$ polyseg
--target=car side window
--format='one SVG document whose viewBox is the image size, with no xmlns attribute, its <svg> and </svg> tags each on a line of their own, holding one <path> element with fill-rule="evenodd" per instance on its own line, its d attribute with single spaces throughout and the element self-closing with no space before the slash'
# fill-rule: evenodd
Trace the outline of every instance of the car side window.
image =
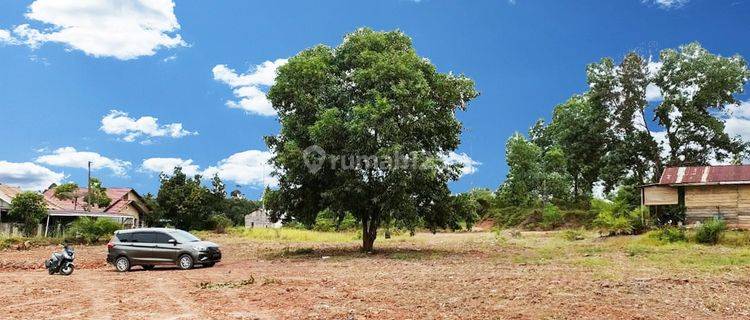
<svg viewBox="0 0 750 320">
<path fill-rule="evenodd" d="M 154 243 L 155 241 L 155 233 L 151 232 L 137 232 L 132 234 L 131 242 L 138 243 Z"/>
<path fill-rule="evenodd" d="M 156 234 L 156 243 L 164 244 L 168 244 L 169 242 L 169 240 L 174 239 L 169 235 L 165 233 L 159 232 L 157 233 Z"/>
<path fill-rule="evenodd" d="M 129 233 L 120 233 L 116 235 L 116 236 L 119 241 L 124 243 L 131 242 L 131 234 Z"/>
</svg>

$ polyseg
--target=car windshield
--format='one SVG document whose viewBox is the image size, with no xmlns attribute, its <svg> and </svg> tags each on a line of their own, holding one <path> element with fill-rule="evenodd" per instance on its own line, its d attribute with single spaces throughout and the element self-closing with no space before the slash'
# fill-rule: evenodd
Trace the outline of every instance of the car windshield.
<svg viewBox="0 0 750 320">
<path fill-rule="evenodd" d="M 185 231 L 180 230 L 176 230 L 169 233 L 176 241 L 180 243 L 193 242 L 197 242 L 201 241 L 200 239 L 189 233 Z"/>
</svg>

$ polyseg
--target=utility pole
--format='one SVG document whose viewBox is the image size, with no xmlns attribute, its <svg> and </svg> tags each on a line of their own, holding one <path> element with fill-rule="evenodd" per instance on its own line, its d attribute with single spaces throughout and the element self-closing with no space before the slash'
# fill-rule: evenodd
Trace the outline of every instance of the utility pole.
<svg viewBox="0 0 750 320">
<path fill-rule="evenodd" d="M 90 198 L 91 192 L 91 186 L 92 188 L 91 181 L 91 167 L 92 161 L 88 161 L 88 167 L 87 188 L 86 198 L 87 196 L 87 202 L 86 200 L 87 206 L 84 207 L 87 208 L 87 211 L 90 211 L 90 206 L 91 196 Z"/>
</svg>

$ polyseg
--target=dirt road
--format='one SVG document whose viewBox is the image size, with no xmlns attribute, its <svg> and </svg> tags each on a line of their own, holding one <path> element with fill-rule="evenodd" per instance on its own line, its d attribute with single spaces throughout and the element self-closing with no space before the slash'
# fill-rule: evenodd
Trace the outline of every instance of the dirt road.
<svg viewBox="0 0 750 320">
<path fill-rule="evenodd" d="M 750 318 L 750 279 L 743 271 L 704 276 L 628 264 L 626 256 L 623 264 L 605 268 L 612 276 L 603 275 L 601 268 L 560 263 L 529 263 L 518 258 L 530 255 L 527 249 L 510 246 L 495 246 L 491 234 L 448 235 L 420 235 L 413 240 L 382 243 L 380 253 L 372 255 L 358 253 L 355 243 L 322 245 L 253 242 L 225 237 L 211 240 L 224 244 L 225 261 L 214 267 L 182 271 L 171 268 L 143 271 L 136 267 L 132 273 L 118 273 L 102 263 L 105 247 L 81 247 L 78 254 L 82 268 L 69 277 L 47 275 L 43 269 L 18 270 L 19 265 L 9 267 L 11 259 L 28 261 L 27 268 L 34 268 L 32 257 L 42 261 L 52 248 L 39 248 L 24 252 L 10 251 L 0 252 L 0 315 L 5 319 L 38 319 L 48 317 L 63 319 L 485 319 L 595 319 L 617 317 L 623 319 L 655 319 Z"/>
</svg>

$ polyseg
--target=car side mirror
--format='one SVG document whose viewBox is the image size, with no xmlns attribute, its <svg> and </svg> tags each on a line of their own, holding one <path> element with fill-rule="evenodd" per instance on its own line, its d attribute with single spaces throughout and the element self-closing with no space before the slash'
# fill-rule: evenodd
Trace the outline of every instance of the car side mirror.
<svg viewBox="0 0 750 320">
<path fill-rule="evenodd" d="M 174 239 L 170 239 L 169 238 L 168 243 L 172 243 L 170 244 L 176 245 L 177 243 L 178 242 Z"/>
</svg>

